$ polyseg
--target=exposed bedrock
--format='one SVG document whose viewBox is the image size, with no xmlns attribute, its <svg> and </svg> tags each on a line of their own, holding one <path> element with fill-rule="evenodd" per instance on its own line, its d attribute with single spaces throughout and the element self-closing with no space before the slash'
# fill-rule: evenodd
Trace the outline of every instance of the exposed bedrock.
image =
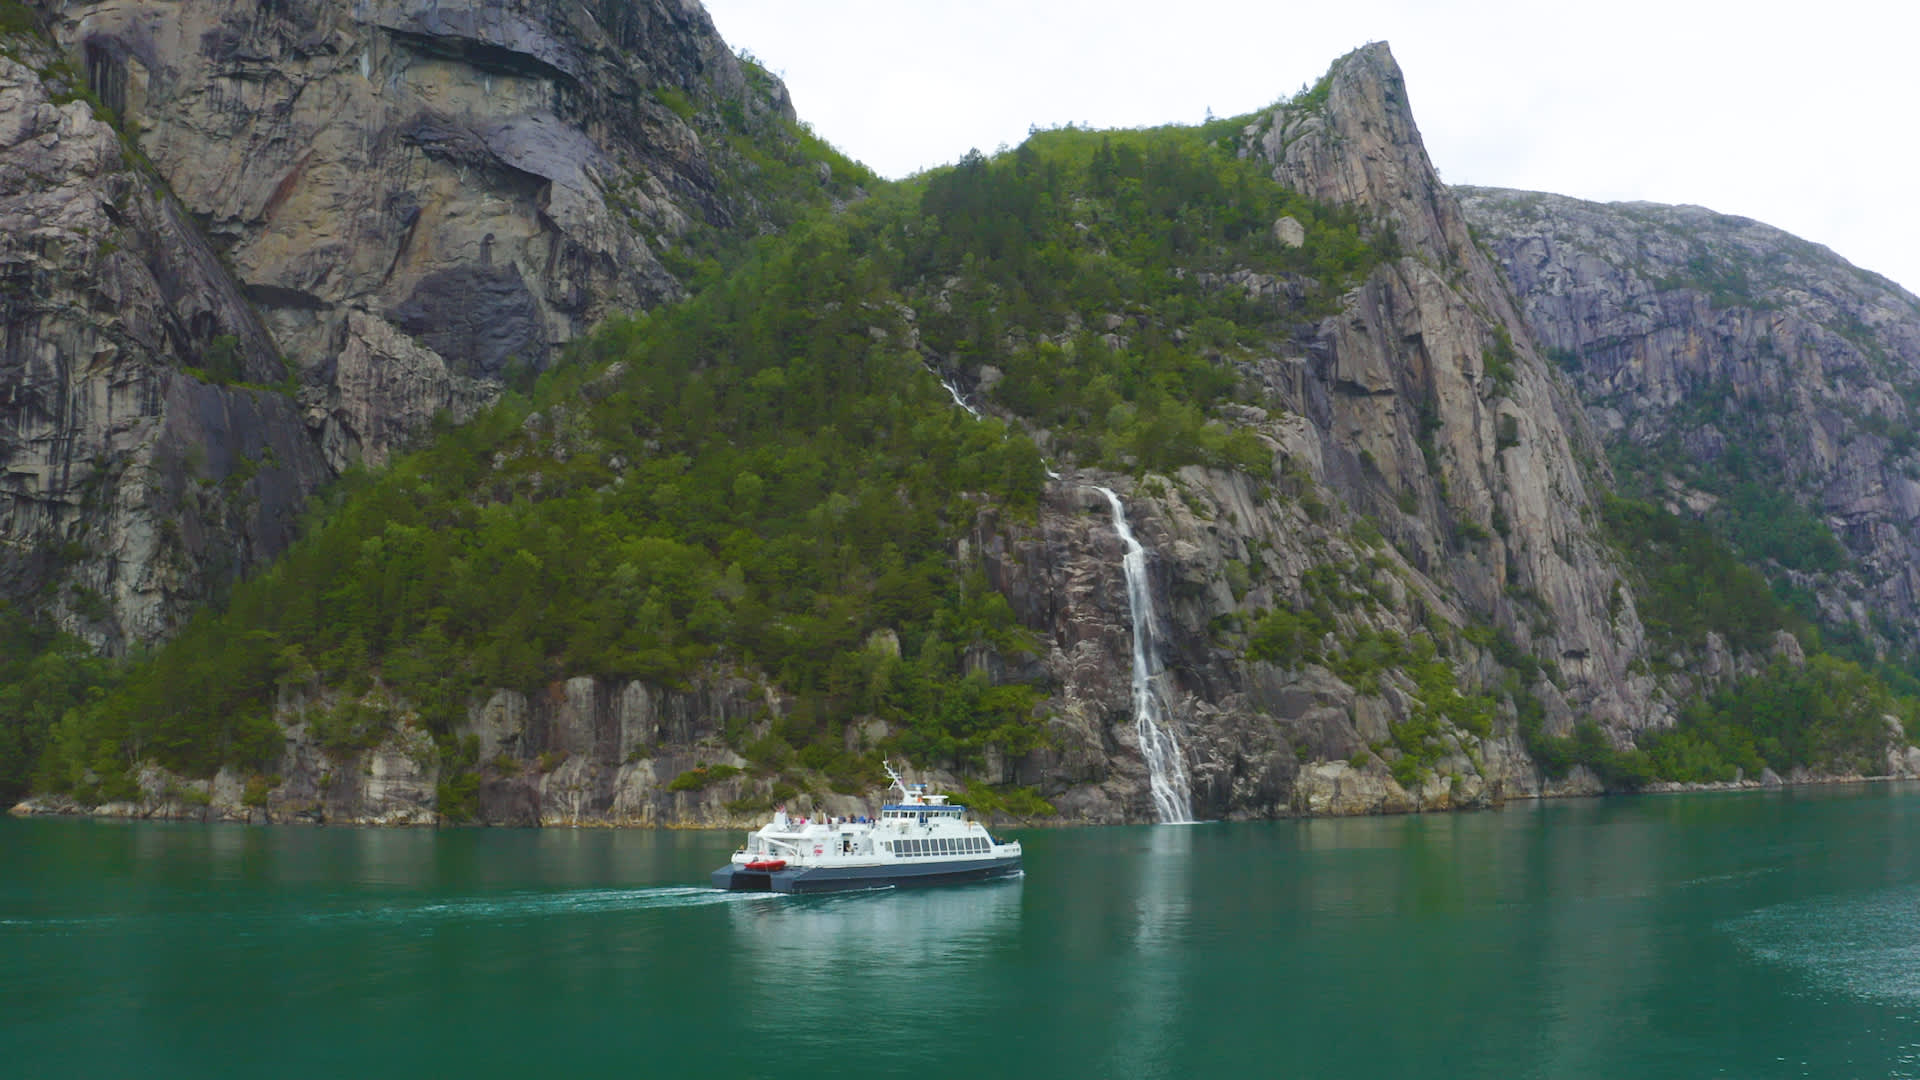
<svg viewBox="0 0 1920 1080">
<path fill-rule="evenodd" d="M 1719 498 L 1680 477 L 1681 466 L 1696 465 L 1716 475 L 1742 475 L 1790 495 L 1844 543 L 1848 557 L 1839 569 L 1791 568 L 1796 583 L 1813 591 L 1827 620 L 1854 625 L 1884 648 L 1905 649 L 1920 626 L 1920 452 L 1913 435 L 1920 416 L 1920 298 L 1818 246 L 1759 223 L 1694 207 L 1638 203 L 1600 204 L 1538 193 L 1464 187 L 1459 192 L 1476 227 L 1505 265 L 1539 340 L 1562 359 L 1594 422 L 1610 444 L 1681 448 L 1683 460 L 1660 461 L 1669 505 L 1683 514 L 1712 515 Z"/>
<path fill-rule="evenodd" d="M 442 408 L 463 416 L 513 362 L 537 370 L 557 347 L 613 312 L 651 306 L 681 291 L 658 257 L 696 221 L 727 227 L 736 215 L 701 138 L 666 102 L 738 101 L 745 110 L 791 113 L 782 89 L 755 90 L 698 5 L 666 0 L 612 0 L 521 7 L 491 0 L 457 3 L 387 0 L 352 5 L 296 0 L 264 6 L 227 0 L 196 0 L 162 5 L 112 0 L 62 6 L 54 29 L 63 46 L 85 57 L 95 82 L 167 183 L 217 243 L 305 383 L 309 422 L 322 427 L 330 465 L 381 460 Z M 367 318 L 387 320 L 442 359 L 444 373 L 409 399 L 384 398 L 377 410 L 334 376 L 334 360 L 350 348 L 380 356 L 365 340 Z"/>
<path fill-rule="evenodd" d="M 271 338 L 182 211 L 133 164 L 114 129 L 80 99 L 54 104 L 57 90 L 32 67 L 53 62 L 51 49 L 28 47 L 19 59 L 0 57 L 0 595 L 38 597 L 63 625 L 111 651 L 162 636 L 232 577 L 262 563 L 289 543 L 307 494 L 326 472 L 291 400 L 280 392 L 211 381 L 269 383 L 285 377 Z"/>
<path fill-rule="evenodd" d="M 48 36 L 10 33 L 0 68 L 0 240 L 0 596 L 52 611 L 62 625 L 112 650 L 165 637 L 183 617 L 291 539 L 293 518 L 322 479 L 358 461 L 377 466 L 418 437 L 437 413 L 461 421 L 609 313 L 651 306 L 682 292 L 658 256 L 696 227 L 757 228 L 761 212 L 751 182 L 730 185 L 713 155 L 731 125 L 778 130 L 793 114 L 779 82 L 743 69 L 697 4 L 663 0 L 542 3 L 379 1 L 369 3 L 109 0 L 44 7 Z"/>
</svg>

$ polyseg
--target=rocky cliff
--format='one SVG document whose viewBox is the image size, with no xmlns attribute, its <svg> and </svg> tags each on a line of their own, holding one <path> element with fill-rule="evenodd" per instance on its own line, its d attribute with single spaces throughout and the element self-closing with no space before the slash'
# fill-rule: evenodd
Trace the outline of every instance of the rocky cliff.
<svg viewBox="0 0 1920 1080">
<path fill-rule="evenodd" d="M 440 410 L 466 416 L 516 364 L 538 371 L 556 348 L 612 312 L 648 307 L 682 291 L 661 258 L 697 224 L 723 228 L 755 211 L 723 193 L 723 166 L 695 128 L 695 110 L 726 103 L 743 129 L 763 113 L 791 121 L 791 107 L 778 83 L 754 84 L 696 4 L 659 0 L 517 5 L 480 1 L 451 4 L 399 0 L 346 6 L 309 0 L 263 6 L 220 0 L 163 5 L 116 2 L 62 5 L 55 30 L 64 47 L 82 56 L 98 93 L 223 252 L 282 349 L 302 370 L 305 406 L 335 469 L 357 459 L 377 463 Z"/>
<path fill-rule="evenodd" d="M 1458 191 L 1476 230 L 1509 273 L 1532 328 L 1576 385 L 1594 425 L 1638 484 L 1678 512 L 1714 522 L 1771 575 L 1811 594 L 1829 630 L 1862 637 L 1881 655 L 1907 654 L 1920 617 L 1920 299 L 1820 247 L 1759 223 L 1694 207 L 1639 203 L 1599 204 L 1539 193 L 1465 188 Z M 1784 506 L 1757 501 L 1755 487 L 1791 496 Z M 1795 513 L 1806 518 L 1797 535 L 1773 537 Z"/>
<path fill-rule="evenodd" d="M 358 462 L 377 466 L 441 415 L 460 421 L 605 315 L 681 296 L 680 273 L 801 205 L 854 191 L 795 126 L 784 88 L 728 51 L 698 4 L 667 0 L 540 4 L 388 2 L 353 5 L 192 0 L 175 4 L 112 2 L 21 8 L 1 89 L 6 338 L 0 373 L 0 467 L 6 552 L 0 591 L 51 612 L 61 626 L 111 650 L 161 638 L 222 585 L 286 544 L 295 514 L 321 479 Z"/>
<path fill-rule="evenodd" d="M 1543 363 L 1495 265 L 1474 245 L 1458 203 L 1435 175 L 1415 128 L 1403 78 L 1384 44 L 1344 57 L 1315 91 L 1258 119 L 1243 132 L 1243 147 L 1288 187 L 1358 213 L 1398 238 L 1403 251 L 1341 300 L 1341 311 L 1235 359 L 1266 404 L 1236 414 L 1280 451 L 1270 484 L 1203 468 L 1122 487 L 1151 560 L 1171 651 L 1165 681 L 1194 782 L 1194 811 L 1204 818 L 1439 808 L 1540 791 L 1545 782 L 1519 744 L 1510 694 L 1492 728 L 1479 736 L 1442 722 L 1430 742 L 1408 732 L 1433 706 L 1402 668 L 1377 679 L 1336 675 L 1330 658 L 1378 635 L 1441 641 L 1469 686 L 1497 695 L 1506 671 L 1481 644 L 1499 636 L 1554 671 L 1521 688 L 1546 702 L 1548 732 L 1564 735 L 1576 715 L 1599 720 L 1622 737 L 1668 716 L 1651 679 L 1630 673 L 1644 638 L 1613 556 L 1586 524 L 1590 499 L 1580 460 L 1597 452 L 1577 408 Z M 1127 613 L 1116 544 L 1096 496 L 1066 480 L 1052 485 L 1037 535 L 1007 537 L 988 559 L 1004 592 L 1029 601 L 1022 614 L 1055 642 L 1049 666 L 1062 687 L 1056 745 L 1013 771 L 1058 793 L 1065 813 L 1096 820 L 1139 820 L 1151 814 L 1131 723 Z M 1308 607 L 1330 580 L 1345 609 L 1326 637 L 1329 664 L 1248 660 L 1245 639 L 1220 628 L 1252 625 L 1264 609 Z M 1245 278 L 1233 286 L 1284 294 L 1284 284 Z M 1430 764 L 1400 775 L 1391 766 L 1410 754 Z"/>
<path fill-rule="evenodd" d="M 0 417 L 0 596 L 37 596 L 70 627 L 111 651 L 158 637 L 236 575 L 259 565 L 291 540 L 305 497 L 326 471 L 290 397 L 263 385 L 286 378 L 275 343 L 192 221 L 84 92 L 78 73 L 45 41 L 21 35 L 0 59 Z M 201 368 L 212 354 L 236 385 L 216 385 Z"/>
</svg>

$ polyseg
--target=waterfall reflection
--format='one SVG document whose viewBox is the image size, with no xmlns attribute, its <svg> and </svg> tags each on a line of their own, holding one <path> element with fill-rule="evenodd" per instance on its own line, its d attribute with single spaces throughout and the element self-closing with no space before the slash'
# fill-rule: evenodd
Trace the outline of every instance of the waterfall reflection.
<svg viewBox="0 0 1920 1080">
<path fill-rule="evenodd" d="M 1112 1027 L 1117 1039 L 1107 1075 L 1176 1075 L 1183 1023 L 1185 957 L 1190 954 L 1191 879 L 1194 828 L 1166 824 L 1147 831 L 1147 853 L 1137 861 L 1139 877 L 1134 906 L 1131 976 L 1123 988 L 1123 1019 Z"/>
</svg>

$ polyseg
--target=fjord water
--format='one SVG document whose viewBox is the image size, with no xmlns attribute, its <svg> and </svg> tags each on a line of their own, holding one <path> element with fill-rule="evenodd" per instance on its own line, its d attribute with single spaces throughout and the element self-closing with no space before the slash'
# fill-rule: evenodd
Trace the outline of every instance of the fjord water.
<svg viewBox="0 0 1920 1080">
<path fill-rule="evenodd" d="M 416 831 L 0 820 L 0 1072 L 10 1076 L 961 1076 L 1906 1077 L 1920 1074 L 1920 786 L 1863 787 L 1512 805 L 1497 812 L 1384 819 L 1027 831 L 1025 878 L 963 887 L 804 898 L 711 892 L 700 886 L 738 834 L 622 831 Z"/>
</svg>

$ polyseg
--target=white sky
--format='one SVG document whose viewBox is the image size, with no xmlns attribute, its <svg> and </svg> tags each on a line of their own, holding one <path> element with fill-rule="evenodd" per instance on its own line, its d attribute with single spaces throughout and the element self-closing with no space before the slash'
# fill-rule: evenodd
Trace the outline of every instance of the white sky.
<svg viewBox="0 0 1920 1080">
<path fill-rule="evenodd" d="M 1337 56 L 1371 40 L 1387 40 L 1400 64 L 1430 156 L 1448 182 L 1543 190 L 1589 199 L 1692 203 L 1757 219 L 1832 248 L 1847 259 L 1920 292 L 1920 155 L 1914 119 L 1920 98 L 1920 8 L 1906 0 L 1832 0 L 1797 4 L 1633 0 L 1556 4 L 1546 0 L 1320 0 L 1314 3 L 1102 0 L 704 0 L 724 38 L 784 77 L 801 118 L 847 154 L 892 178 L 953 161 L 969 149 L 1018 145 L 1032 125 L 1142 126 L 1251 112 L 1317 79 Z"/>
</svg>

